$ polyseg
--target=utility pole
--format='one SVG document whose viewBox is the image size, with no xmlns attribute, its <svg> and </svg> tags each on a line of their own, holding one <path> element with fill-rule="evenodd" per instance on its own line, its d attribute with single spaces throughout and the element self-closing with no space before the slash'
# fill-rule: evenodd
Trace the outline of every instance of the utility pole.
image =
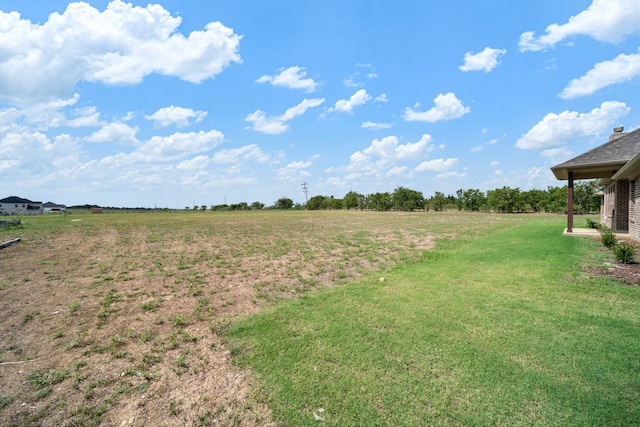
<svg viewBox="0 0 640 427">
<path fill-rule="evenodd" d="M 303 190 L 305 194 L 306 202 L 308 205 L 308 184 L 305 182 L 301 183 Z"/>
</svg>

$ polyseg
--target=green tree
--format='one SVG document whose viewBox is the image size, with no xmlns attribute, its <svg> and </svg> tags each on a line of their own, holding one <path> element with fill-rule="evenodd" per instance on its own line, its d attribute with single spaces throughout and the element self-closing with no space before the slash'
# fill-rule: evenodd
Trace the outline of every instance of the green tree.
<svg viewBox="0 0 640 427">
<path fill-rule="evenodd" d="M 292 199 L 285 197 L 280 197 L 282 198 L 278 199 L 274 205 L 275 210 L 276 209 L 292 209 L 294 205 L 294 203 Z"/>
<path fill-rule="evenodd" d="M 566 185 L 561 187 L 553 187 L 549 186 L 547 189 L 547 195 L 546 200 L 544 204 L 544 212 L 562 213 L 566 213 L 567 209 L 568 192 L 568 188 Z"/>
<path fill-rule="evenodd" d="M 260 210 L 264 209 L 265 205 L 262 203 L 258 201 L 254 201 L 251 205 L 251 208 L 255 210 Z"/>
<path fill-rule="evenodd" d="M 436 191 L 434 195 L 429 200 L 429 204 L 431 208 L 435 211 L 441 211 L 443 210 L 446 203 L 447 199 L 443 193 Z"/>
<path fill-rule="evenodd" d="M 486 197 L 484 193 L 477 189 L 470 189 L 464 190 L 460 189 L 456 191 L 457 197 L 456 204 L 459 210 L 472 211 L 479 211 L 485 207 L 486 203 Z"/>
<path fill-rule="evenodd" d="M 422 192 L 421 192 L 403 187 L 399 187 L 395 189 L 392 195 L 392 201 L 394 209 L 398 210 L 407 211 L 411 211 L 422 208 L 424 203 L 424 198 Z"/>
<path fill-rule="evenodd" d="M 498 212 L 509 213 L 520 212 L 524 212 L 525 202 L 519 188 L 511 188 L 506 186 L 500 189 L 491 190 L 487 192 L 487 203 L 490 208 Z"/>
<path fill-rule="evenodd" d="M 321 195 L 317 195 L 312 197 L 307 201 L 306 208 L 309 210 L 317 210 L 324 209 L 323 204 L 326 197 Z"/>
<path fill-rule="evenodd" d="M 581 214 L 591 213 L 599 211 L 600 207 L 600 196 L 595 194 L 601 189 L 596 180 L 592 180 L 588 181 L 583 181 L 577 182 L 574 186 L 574 209 L 576 213 Z"/>
<path fill-rule="evenodd" d="M 522 193 L 522 198 L 525 204 L 525 210 L 530 211 L 536 212 L 540 212 L 544 210 L 547 202 L 548 194 L 545 190 L 533 189 Z"/>
<path fill-rule="evenodd" d="M 353 191 L 349 191 L 343 198 L 343 206 L 347 209 L 363 209 L 365 202 L 365 198 L 363 195 Z"/>
<path fill-rule="evenodd" d="M 382 193 L 378 192 L 379 193 L 369 194 L 366 199 L 366 204 L 367 208 L 378 211 L 387 211 L 391 209 L 393 205 L 392 200 L 391 194 L 387 192 Z"/>
</svg>

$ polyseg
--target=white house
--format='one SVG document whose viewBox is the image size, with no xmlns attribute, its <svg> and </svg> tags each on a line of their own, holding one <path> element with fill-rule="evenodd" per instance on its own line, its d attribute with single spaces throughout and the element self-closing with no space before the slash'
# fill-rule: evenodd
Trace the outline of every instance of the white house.
<svg viewBox="0 0 640 427">
<path fill-rule="evenodd" d="M 43 209 L 43 213 L 47 214 L 52 213 L 66 213 L 66 205 L 61 205 L 51 202 L 47 202 L 42 205 Z"/>
<path fill-rule="evenodd" d="M 43 213 L 43 206 L 42 202 L 36 202 L 15 196 L 11 196 L 0 200 L 0 215 L 37 215 Z"/>
</svg>

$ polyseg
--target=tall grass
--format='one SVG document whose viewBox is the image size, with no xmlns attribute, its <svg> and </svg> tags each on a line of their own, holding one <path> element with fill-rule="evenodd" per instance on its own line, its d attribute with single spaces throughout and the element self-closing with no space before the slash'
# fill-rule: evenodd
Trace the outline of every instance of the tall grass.
<svg viewBox="0 0 640 427">
<path fill-rule="evenodd" d="M 510 225 L 498 232 L 456 240 L 444 240 L 421 261 L 384 272 L 383 282 L 374 276 L 354 284 L 309 295 L 249 318 L 226 332 L 238 365 L 254 370 L 262 385 L 256 396 L 269 404 L 279 425 L 318 425 L 313 413 L 324 418 L 325 425 L 640 425 L 640 289 L 623 286 L 607 280 L 587 278 L 578 268 L 597 243 L 561 235 L 563 218 L 532 217 Z"/>
</svg>

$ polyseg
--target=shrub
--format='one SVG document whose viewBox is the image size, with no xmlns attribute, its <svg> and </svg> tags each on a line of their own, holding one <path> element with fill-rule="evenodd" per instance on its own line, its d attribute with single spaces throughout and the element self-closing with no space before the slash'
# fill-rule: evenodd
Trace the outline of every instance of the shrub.
<svg viewBox="0 0 640 427">
<path fill-rule="evenodd" d="M 627 242 L 620 242 L 613 247 L 613 252 L 616 259 L 621 262 L 625 264 L 629 264 L 635 262 L 635 247 Z"/>
<path fill-rule="evenodd" d="M 604 246 L 605 246 L 610 249 L 611 249 L 617 244 L 616 239 L 614 234 L 611 230 L 607 229 L 602 229 L 601 232 L 601 240 Z"/>
<path fill-rule="evenodd" d="M 586 220 L 586 224 L 588 228 L 595 229 L 600 229 L 601 225 L 601 224 L 591 219 L 587 218 Z"/>
</svg>

